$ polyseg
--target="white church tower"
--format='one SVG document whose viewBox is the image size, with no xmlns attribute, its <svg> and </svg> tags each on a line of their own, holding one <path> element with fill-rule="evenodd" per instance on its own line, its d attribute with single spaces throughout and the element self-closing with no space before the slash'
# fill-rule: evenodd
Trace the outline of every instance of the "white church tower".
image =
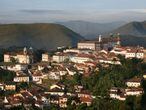
<svg viewBox="0 0 146 110">
<path fill-rule="evenodd" d="M 24 47 L 23 52 L 26 56 L 27 53 L 27 49 L 28 48 Z"/>
<path fill-rule="evenodd" d="M 102 35 L 101 35 L 100 34 L 98 39 L 100 43 L 102 40 L 101 36 L 102 37 Z"/>
<path fill-rule="evenodd" d="M 117 43 L 117 45 L 121 46 L 119 45 L 121 45 L 120 34 L 121 33 L 117 33 L 118 38 Z"/>
</svg>

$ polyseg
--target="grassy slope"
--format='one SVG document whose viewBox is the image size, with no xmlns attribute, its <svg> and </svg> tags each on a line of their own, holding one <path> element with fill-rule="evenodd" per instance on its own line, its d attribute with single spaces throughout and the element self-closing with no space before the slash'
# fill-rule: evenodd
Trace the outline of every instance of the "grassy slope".
<svg viewBox="0 0 146 110">
<path fill-rule="evenodd" d="M 20 46 L 33 46 L 31 47 L 42 49 L 40 48 L 50 49 L 54 49 L 58 46 L 67 46 L 71 45 L 73 46 L 78 42 L 76 41 L 80 40 L 84 38 L 69 29 L 63 26 L 55 24 L 9 24 L 7 25 L 0 25 L 0 47 Z"/>
<path fill-rule="evenodd" d="M 144 46 L 146 49 L 146 21 L 142 21 L 144 22 L 132 22 L 120 27 L 120 28 L 117 29 L 112 32 L 113 33 L 120 33 L 122 35 L 121 40 L 122 38 L 122 43 L 123 45 L 138 46 L 136 45 Z"/>
<path fill-rule="evenodd" d="M 114 33 L 120 33 L 126 35 L 130 35 L 137 36 L 146 37 L 146 21 L 142 22 L 132 22 L 120 27 L 117 29 L 112 32 Z"/>
</svg>

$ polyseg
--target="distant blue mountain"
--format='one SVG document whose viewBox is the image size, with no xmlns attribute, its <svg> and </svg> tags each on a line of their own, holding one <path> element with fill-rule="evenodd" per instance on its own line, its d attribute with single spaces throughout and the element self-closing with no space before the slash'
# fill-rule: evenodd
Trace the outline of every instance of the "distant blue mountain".
<svg viewBox="0 0 146 110">
<path fill-rule="evenodd" d="M 107 33 L 115 29 L 116 29 L 121 26 L 127 23 L 123 22 L 119 22 L 105 23 L 96 23 L 84 21 L 68 21 L 66 22 L 58 22 L 56 23 L 61 24 L 67 27 L 83 36 L 88 39 L 93 38 L 94 38 L 100 34 Z"/>
</svg>

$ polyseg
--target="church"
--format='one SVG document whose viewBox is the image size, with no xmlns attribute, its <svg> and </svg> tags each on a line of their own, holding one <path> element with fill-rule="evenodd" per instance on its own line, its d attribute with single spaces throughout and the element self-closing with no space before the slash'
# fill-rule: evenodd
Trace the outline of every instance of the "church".
<svg viewBox="0 0 146 110">
<path fill-rule="evenodd" d="M 15 63 L 28 64 L 32 64 L 33 62 L 33 49 L 30 47 L 28 50 L 26 47 L 22 50 L 24 51 L 14 52 L 9 52 L 4 54 L 4 62 L 11 62 Z"/>
<path fill-rule="evenodd" d="M 109 36 L 111 37 L 101 37 L 103 36 L 99 35 L 98 39 L 90 40 L 86 40 L 78 42 L 77 47 L 79 49 L 89 49 L 97 51 L 104 49 L 104 50 L 108 50 L 114 48 L 116 46 L 120 46 L 121 43 L 120 38 L 120 34 L 113 34 L 111 35 Z"/>
</svg>

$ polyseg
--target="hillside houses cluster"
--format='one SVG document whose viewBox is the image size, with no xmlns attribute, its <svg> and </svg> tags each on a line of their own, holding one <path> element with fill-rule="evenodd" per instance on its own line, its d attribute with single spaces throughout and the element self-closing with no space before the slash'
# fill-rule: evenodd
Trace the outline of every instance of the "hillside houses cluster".
<svg viewBox="0 0 146 110">
<path fill-rule="evenodd" d="M 141 86 L 142 79 L 137 77 L 134 77 L 134 78 L 127 80 L 125 83 L 127 87 L 128 88 L 122 88 L 114 87 L 110 89 L 110 93 L 108 94 L 110 94 L 110 98 L 117 99 L 123 101 L 125 101 L 127 96 L 139 96 L 143 94 L 144 92 L 143 88 Z"/>
<path fill-rule="evenodd" d="M 98 51 L 93 51 L 86 49 L 68 49 L 63 52 L 57 52 L 54 56 L 53 54 L 52 61 L 60 63 L 68 60 L 69 61 L 75 63 L 83 63 L 90 62 L 97 63 L 114 64 L 120 64 L 120 62 L 117 56 L 117 55 L 121 55 L 125 57 L 126 58 L 133 58 L 144 59 L 144 52 L 142 47 L 122 47 L 118 46 L 114 47 L 111 51 L 102 50 Z"/>
<path fill-rule="evenodd" d="M 135 58 L 144 59 L 144 48 L 140 47 L 122 47 L 121 44 L 119 36 L 113 36 L 109 38 L 102 38 L 99 35 L 99 39 L 94 40 L 90 41 L 84 41 L 78 42 L 77 48 L 70 48 L 55 52 L 52 56 L 48 52 L 42 53 L 42 58 L 40 62 L 35 62 L 33 48 L 28 48 L 30 49 L 25 48 L 21 51 L 17 52 L 8 52 L 4 54 L 4 62 L 0 64 L 1 69 L 12 71 L 15 72 L 15 76 L 12 81 L 4 82 L 0 82 L 0 89 L 4 91 L 16 91 L 21 83 L 27 83 L 27 84 L 31 83 L 39 87 L 38 88 L 24 89 L 20 89 L 20 91 L 12 95 L 3 97 L 3 103 L 4 107 L 9 108 L 17 106 L 24 105 L 25 108 L 30 107 L 34 105 L 37 107 L 42 108 L 45 106 L 49 106 L 52 104 L 54 104 L 61 108 L 67 108 L 67 102 L 70 97 L 73 97 L 72 104 L 78 105 L 84 103 L 86 103 L 89 107 L 92 103 L 94 96 L 89 91 L 84 89 L 83 85 L 75 85 L 72 92 L 65 92 L 66 85 L 62 84 L 59 81 L 64 77 L 62 76 L 67 76 L 71 77 L 76 74 L 81 74 L 86 77 L 89 77 L 94 71 L 98 71 L 98 65 L 101 65 L 105 67 L 111 65 L 121 65 L 120 59 L 119 59 L 118 55 L 122 55 L 126 58 Z M 127 95 L 140 95 L 143 93 L 143 89 L 141 87 L 141 80 L 137 80 L 137 78 L 133 79 L 135 80 L 130 80 L 126 82 L 127 88 L 119 88 L 115 87 L 110 89 L 110 97 L 116 99 L 125 100 Z M 55 83 L 51 83 L 49 88 L 47 84 L 47 90 L 41 89 L 45 87 L 44 86 L 44 80 L 55 81 Z M 136 79 L 136 84 L 135 82 Z"/>
<path fill-rule="evenodd" d="M 142 47 L 137 46 L 139 47 L 130 47 L 126 46 L 128 47 L 124 47 L 116 46 L 118 47 L 114 47 L 112 51 L 111 49 L 111 52 L 116 54 L 117 55 L 122 55 L 126 57 L 124 58 L 133 58 L 144 59 L 144 48 Z"/>
<path fill-rule="evenodd" d="M 144 48 L 142 47 L 136 46 L 138 47 L 128 47 L 130 46 L 125 47 L 121 46 L 120 38 L 116 36 L 116 37 L 105 38 L 101 38 L 101 36 L 99 36 L 99 40 L 82 41 L 78 43 L 78 44 L 77 48 L 69 49 L 67 49 L 62 52 L 56 52 L 54 56 L 53 54 L 52 61 L 60 63 L 68 60 L 74 63 L 78 63 L 93 62 L 99 63 L 116 64 L 120 64 L 119 60 L 117 56 L 117 55 L 121 55 L 125 57 L 126 58 L 133 58 L 144 59 Z"/>
<path fill-rule="evenodd" d="M 49 108 L 51 104 L 55 104 L 57 106 L 61 108 L 65 108 L 67 107 L 67 103 L 68 99 L 72 97 L 71 104 L 80 105 L 78 104 L 86 103 L 88 107 L 89 106 L 90 106 L 93 100 L 93 97 L 88 91 L 84 90 L 83 86 L 77 85 L 74 88 L 74 92 L 70 93 L 65 93 L 64 88 L 65 90 L 65 85 L 57 83 L 58 84 L 53 84 L 47 92 L 38 88 L 34 88 L 27 90 L 21 90 L 20 92 L 13 95 L 7 96 L 5 96 L 3 102 L 3 106 L 8 109 L 12 108 L 13 107 L 17 107 L 21 105 L 22 105 L 26 108 L 28 108 L 34 105 L 39 108 L 47 107 Z"/>
</svg>

